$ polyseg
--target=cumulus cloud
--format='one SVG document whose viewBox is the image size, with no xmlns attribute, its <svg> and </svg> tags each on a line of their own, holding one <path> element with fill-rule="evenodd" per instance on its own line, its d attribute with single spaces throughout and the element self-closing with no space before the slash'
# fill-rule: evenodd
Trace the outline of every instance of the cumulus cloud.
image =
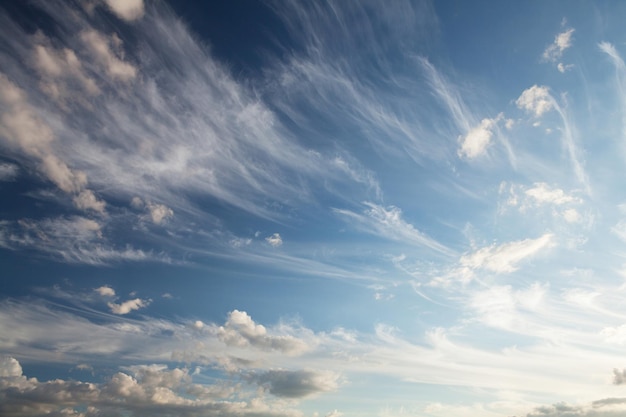
<svg viewBox="0 0 626 417">
<path fill-rule="evenodd" d="M 102 200 L 98 199 L 95 195 L 93 191 L 89 190 L 84 190 L 72 199 L 76 207 L 82 210 L 86 210 L 89 209 L 104 215 L 105 211 L 106 203 Z"/>
<path fill-rule="evenodd" d="M 124 20 L 128 21 L 132 21 L 141 18 L 144 14 L 144 4 L 143 0 L 104 0 L 106 4 L 110 9 L 114 13 L 119 17 Z"/>
<path fill-rule="evenodd" d="M 153 223 L 158 225 L 163 223 L 169 219 L 173 217 L 174 213 L 172 209 L 162 204 L 148 203 L 147 207 L 149 211 L 150 217 Z"/>
<path fill-rule="evenodd" d="M 150 304 L 150 300 L 145 300 L 138 298 L 125 301 L 119 304 L 111 302 L 107 303 L 112 313 L 120 315 L 124 315 L 130 313 L 131 311 L 138 310 L 147 306 Z"/>
<path fill-rule="evenodd" d="M 268 242 L 271 246 L 276 248 L 277 247 L 281 246 L 283 243 L 283 241 L 279 233 L 275 233 L 265 238 L 266 242 Z"/>
<path fill-rule="evenodd" d="M 501 115 L 497 118 L 491 119 L 487 118 L 483 119 L 479 125 L 471 129 L 461 141 L 461 147 L 458 152 L 460 157 L 465 157 L 469 159 L 475 158 L 484 154 L 491 143 L 491 139 L 494 133 L 494 129 L 502 116 Z"/>
<path fill-rule="evenodd" d="M 191 417 L 250 417 L 263 415 L 269 417 L 294 417 L 295 411 L 278 402 L 272 402 L 228 385 L 204 385 L 193 383 L 187 368 L 176 368 L 170 369 L 166 366 L 157 364 L 126 367 L 123 372 L 118 372 L 102 383 L 95 383 L 57 379 L 52 381 L 43 381 L 23 375 L 19 362 L 13 358 L 5 358 L 0 361 L 0 414 L 7 416 L 32 417 L 45 415 L 50 416 L 78 416 L 115 415 L 120 414 L 162 416 L 183 415 Z"/>
<path fill-rule="evenodd" d="M 538 118 L 555 107 L 554 100 L 550 94 L 548 87 L 533 85 L 533 86 L 523 91 L 519 98 L 515 102 L 518 108 L 522 109 L 532 114 Z"/>
<path fill-rule="evenodd" d="M 335 390 L 338 386 L 338 375 L 332 372 L 328 372 L 305 370 L 292 371 L 286 370 L 271 370 L 263 372 L 250 374 L 247 379 L 267 389 L 270 393 L 279 397 L 294 398 L 301 398 L 311 396 L 320 393 Z"/>
<path fill-rule="evenodd" d="M 105 285 L 98 288 L 94 289 L 98 294 L 104 297 L 114 297 L 116 294 L 113 288 L 110 287 Z"/>
<path fill-rule="evenodd" d="M 297 355 L 302 353 L 310 348 L 305 341 L 289 334 L 271 334 L 262 324 L 256 324 L 246 312 L 235 310 L 229 313 L 227 321 L 223 326 L 219 326 L 215 331 L 220 340 L 230 346 L 235 346 L 239 347 L 252 346 L 264 350 L 277 350 L 292 355 Z"/>
</svg>

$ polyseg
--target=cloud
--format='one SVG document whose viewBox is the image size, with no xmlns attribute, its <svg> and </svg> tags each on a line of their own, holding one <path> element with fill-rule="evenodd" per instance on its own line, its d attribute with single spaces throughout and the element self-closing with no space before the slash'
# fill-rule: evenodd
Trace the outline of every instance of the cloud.
<svg viewBox="0 0 626 417">
<path fill-rule="evenodd" d="M 115 34 L 108 37 L 95 30 L 87 30 L 80 34 L 80 38 L 85 44 L 90 52 L 98 63 L 104 68 L 104 72 L 112 79 L 124 82 L 128 82 L 136 77 L 138 70 L 131 64 L 121 59 L 114 49 L 121 50 L 121 39 Z"/>
<path fill-rule="evenodd" d="M 524 417 L 621 417 L 626 411 L 626 398 L 606 398 L 608 399 L 599 400 L 589 403 L 581 405 L 570 405 L 563 402 L 548 406 L 543 406 L 535 408 L 536 409 L 529 413 Z"/>
<path fill-rule="evenodd" d="M 143 0 L 104 0 L 107 6 L 119 17 L 124 20 L 129 21 L 133 21 L 141 18 L 145 13 Z"/>
<path fill-rule="evenodd" d="M 421 232 L 412 225 L 403 219 L 402 211 L 399 207 L 391 206 L 386 207 L 370 202 L 363 203 L 367 208 L 361 214 L 348 210 L 334 208 L 334 212 L 353 221 L 359 229 L 367 233 L 383 237 L 387 239 L 398 241 L 408 244 L 423 246 L 445 254 L 450 254 L 450 250 L 440 243 Z"/>
<path fill-rule="evenodd" d="M 76 207 L 82 210 L 86 210 L 89 209 L 104 215 L 105 211 L 106 203 L 103 201 L 98 199 L 95 195 L 92 190 L 84 190 L 72 199 Z"/>
<path fill-rule="evenodd" d="M 338 375 L 332 372 L 326 372 L 306 370 L 291 371 L 285 370 L 270 370 L 260 373 L 253 373 L 248 376 L 249 380 L 267 389 L 270 393 L 279 397 L 294 398 L 299 398 L 308 397 L 320 393 L 334 390 L 338 388 Z"/>
<path fill-rule="evenodd" d="M 107 303 L 113 314 L 124 315 L 129 313 L 132 311 L 147 307 L 150 303 L 150 300 L 145 300 L 138 298 L 128 300 L 118 304 L 111 302 Z"/>
<path fill-rule="evenodd" d="M 568 203 L 581 203 L 580 199 L 574 197 L 566 194 L 562 189 L 552 188 L 546 183 L 541 182 L 539 183 L 534 183 L 532 188 L 525 190 L 526 195 L 538 204 L 547 204 L 560 205 Z"/>
<path fill-rule="evenodd" d="M 461 147 L 458 152 L 460 157 L 467 157 L 469 160 L 480 156 L 484 154 L 491 143 L 491 139 L 494 133 L 493 131 L 501 117 L 500 115 L 499 117 L 492 119 L 487 118 L 483 119 L 479 125 L 471 129 L 461 141 Z"/>
<path fill-rule="evenodd" d="M 573 28 L 569 28 L 556 36 L 554 42 L 546 48 L 542 55 L 544 61 L 555 63 L 561 59 L 565 50 L 572 46 L 572 36 L 575 30 Z M 557 69 L 562 73 L 571 68 L 574 65 L 566 65 L 561 62 L 557 63 Z"/>
<path fill-rule="evenodd" d="M 235 346 L 239 347 L 252 346 L 264 350 L 276 350 L 291 355 L 298 355 L 306 351 L 310 348 L 305 341 L 293 336 L 289 334 L 272 334 L 268 332 L 265 326 L 255 323 L 247 313 L 239 310 L 235 310 L 229 313 L 228 318 L 225 324 L 216 328 L 215 331 L 219 339 L 229 346 Z"/>
<path fill-rule="evenodd" d="M 14 164 L 8 163 L 0 163 L 0 181 L 12 181 L 17 177 L 19 170 L 18 166 Z"/>
<path fill-rule="evenodd" d="M 510 273 L 516 271 L 519 263 L 528 258 L 534 256 L 538 253 L 555 245 L 554 240 L 554 234 L 547 233 L 535 239 L 528 239 L 484 247 L 472 253 L 462 256 L 460 263 L 463 267 L 473 270 L 482 269 L 497 273 Z"/>
<path fill-rule="evenodd" d="M 127 414 L 132 415 L 149 415 L 157 417 L 165 417 L 175 415 L 183 415 L 191 417 L 228 417 L 241 416 L 294 417 L 297 413 L 283 404 L 259 397 L 254 394 L 235 389 L 231 386 L 194 384 L 186 368 L 170 368 L 159 364 L 132 366 L 125 368 L 124 372 L 115 373 L 103 383 L 95 383 L 57 379 L 52 381 L 43 381 L 23 375 L 20 364 L 13 358 L 4 358 L 0 364 L 0 400 L 0 413 L 5 416 L 32 417 L 44 415 L 55 416 L 86 416 Z"/>
<path fill-rule="evenodd" d="M 275 248 L 280 246 L 284 243 L 279 233 L 275 233 L 265 238 L 266 242 L 268 242 L 271 246 Z"/>
<path fill-rule="evenodd" d="M 14 358 L 7 356 L 2 356 L 0 359 L 0 377 L 6 378 L 9 377 L 18 377 L 22 375 L 22 368 L 19 362 Z"/>
<path fill-rule="evenodd" d="M 104 297 L 114 297 L 116 294 L 113 288 L 110 287 L 105 285 L 98 288 L 94 289 L 97 293 Z"/>
<path fill-rule="evenodd" d="M 160 204 L 149 203 L 147 205 L 150 215 L 150 217 L 153 223 L 158 225 L 163 223 L 167 220 L 173 217 L 174 213 L 172 209 L 164 205 Z"/>
<path fill-rule="evenodd" d="M 533 85 L 533 86 L 523 91 L 519 98 L 515 101 L 517 107 L 531 113 L 538 118 L 554 108 L 555 104 L 554 100 L 550 94 L 548 87 Z"/>
<path fill-rule="evenodd" d="M 80 216 L 69 216 L 39 220 L 23 219 L 13 222 L 0 222 L 0 246 L 13 250 L 26 249 L 34 249 L 43 255 L 57 261 L 82 264 L 103 265 L 113 262 L 128 261 L 151 261 L 170 262 L 169 258 L 162 254 L 155 254 L 134 248 L 128 245 L 121 248 L 113 246 L 104 238 L 102 224 L 95 220 Z"/>
</svg>

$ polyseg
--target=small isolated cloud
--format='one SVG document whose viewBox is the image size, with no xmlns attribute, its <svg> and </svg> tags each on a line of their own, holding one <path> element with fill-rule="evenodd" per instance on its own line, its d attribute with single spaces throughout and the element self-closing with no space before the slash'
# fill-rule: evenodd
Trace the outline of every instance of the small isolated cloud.
<svg viewBox="0 0 626 417">
<path fill-rule="evenodd" d="M 111 11 L 120 18 L 127 21 L 132 21 L 140 18 L 144 15 L 145 11 L 143 0 L 105 0 L 106 4 Z"/>
<path fill-rule="evenodd" d="M 104 214 L 105 210 L 106 203 L 103 201 L 98 199 L 92 191 L 87 189 L 82 191 L 72 199 L 76 207 L 82 210 L 87 210 L 89 209 L 99 213 Z"/>
<path fill-rule="evenodd" d="M 275 233 L 265 238 L 266 242 L 268 242 L 271 246 L 276 248 L 277 247 L 281 246 L 283 243 L 283 241 L 279 233 Z"/>
<path fill-rule="evenodd" d="M 263 387 L 272 394 L 279 397 L 292 398 L 299 398 L 308 397 L 320 393 L 335 390 L 338 386 L 338 375 L 333 372 L 328 372 L 305 370 L 292 371 L 286 370 L 270 370 L 265 372 L 257 373 L 249 375 L 249 380 Z"/>
<path fill-rule="evenodd" d="M 547 47 L 542 56 L 543 60 L 548 62 L 557 63 L 557 69 L 562 73 L 574 66 L 571 64 L 564 64 L 558 61 L 562 58 L 564 51 L 572 46 L 572 36 L 575 30 L 570 28 L 556 36 L 554 42 Z"/>
<path fill-rule="evenodd" d="M 147 207 L 149 211 L 150 217 L 153 223 L 159 225 L 163 223 L 169 219 L 173 217 L 174 213 L 173 210 L 166 206 L 161 204 L 148 203 Z"/>
<path fill-rule="evenodd" d="M 19 169 L 16 165 L 9 163 L 0 163 L 0 181 L 10 181 L 14 180 L 17 176 Z"/>
<path fill-rule="evenodd" d="M 105 285 L 98 288 L 94 289 L 98 294 L 104 297 L 115 297 L 116 294 L 113 288 L 110 287 Z"/>
<path fill-rule="evenodd" d="M 107 303 L 113 314 L 124 315 L 130 313 L 131 311 L 138 310 L 145 307 L 149 305 L 150 300 L 143 300 L 139 298 L 128 300 L 119 304 L 111 302 Z"/>
<path fill-rule="evenodd" d="M 471 159 L 483 155 L 490 144 L 494 133 L 494 129 L 501 118 L 502 114 L 497 117 L 492 119 L 488 118 L 483 119 L 479 125 L 470 130 L 467 134 L 461 141 L 461 148 L 458 152 L 459 156 Z"/>
<path fill-rule="evenodd" d="M 533 86 L 523 91 L 520 97 L 515 102 L 518 108 L 530 113 L 539 118 L 545 113 L 554 108 L 554 100 L 550 94 L 548 87 L 533 85 Z"/>
</svg>

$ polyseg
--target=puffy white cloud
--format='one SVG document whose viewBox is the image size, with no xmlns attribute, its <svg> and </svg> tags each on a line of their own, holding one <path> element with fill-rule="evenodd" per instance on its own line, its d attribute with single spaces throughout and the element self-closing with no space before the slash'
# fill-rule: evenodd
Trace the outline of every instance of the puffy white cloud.
<svg viewBox="0 0 626 417">
<path fill-rule="evenodd" d="M 76 207 L 82 210 L 90 209 L 99 213 L 104 214 L 105 212 L 106 203 L 102 200 L 98 199 L 95 195 L 93 191 L 87 189 L 82 191 L 72 199 Z"/>
<path fill-rule="evenodd" d="M 271 246 L 276 248 L 277 247 L 281 246 L 283 243 L 283 241 L 279 233 L 275 233 L 265 238 L 266 242 L 268 242 Z"/>
<path fill-rule="evenodd" d="M 162 204 L 148 203 L 147 206 L 150 215 L 150 219 L 151 219 L 153 223 L 159 225 L 163 223 L 174 216 L 174 213 L 172 209 Z"/>
<path fill-rule="evenodd" d="M 22 368 L 19 362 L 14 358 L 7 356 L 2 356 L 0 359 L 0 377 L 18 377 L 22 375 Z"/>
<path fill-rule="evenodd" d="M 548 87 L 533 85 L 533 86 L 523 91 L 519 98 L 516 101 L 517 107 L 531 113 L 536 117 L 540 117 L 545 113 L 551 110 L 555 107 L 554 100 L 550 94 Z"/>
<path fill-rule="evenodd" d="M 132 21 L 141 18 L 144 14 L 145 10 L 143 0 L 104 0 L 107 6 L 119 17 L 124 20 L 128 21 Z"/>
<path fill-rule="evenodd" d="M 104 297 L 114 297 L 116 294 L 113 288 L 110 287 L 105 285 L 98 288 L 94 289 L 98 294 Z"/>
<path fill-rule="evenodd" d="M 119 304 L 111 302 L 108 302 L 107 304 L 111 310 L 112 313 L 120 315 L 124 315 L 130 313 L 131 311 L 138 310 L 147 306 L 150 304 L 150 300 L 145 300 L 138 298 L 125 301 Z"/>
<path fill-rule="evenodd" d="M 243 311 L 235 310 L 229 313 L 228 318 L 224 326 L 220 326 L 215 330 L 217 335 L 222 341 L 228 345 L 241 347 L 250 346 L 265 350 L 277 350 L 292 355 L 299 355 L 313 346 L 308 346 L 305 341 L 289 334 L 272 334 L 268 332 L 264 325 L 255 323 L 249 315 Z"/>
<path fill-rule="evenodd" d="M 475 158 L 484 154 L 491 143 L 491 139 L 494 133 L 494 129 L 501 117 L 500 115 L 498 118 L 491 119 L 487 118 L 483 119 L 479 125 L 471 129 L 463 138 L 461 142 L 461 147 L 458 152 L 460 156 L 465 157 L 470 159 Z"/>
</svg>

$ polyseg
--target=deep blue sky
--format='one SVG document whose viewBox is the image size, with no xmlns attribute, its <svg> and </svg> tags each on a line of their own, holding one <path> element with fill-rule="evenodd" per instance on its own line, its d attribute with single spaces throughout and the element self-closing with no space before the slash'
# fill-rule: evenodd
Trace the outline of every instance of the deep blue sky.
<svg viewBox="0 0 626 417">
<path fill-rule="evenodd" d="M 626 203 L 622 171 L 626 157 L 626 31 L 626 2 L 364 1 L 173 2 L 133 0 L 0 1 L 0 415 L 17 417 L 62 416 L 434 417 L 439 416 L 612 417 L 626 414 L 624 346 L 626 342 Z"/>
</svg>

